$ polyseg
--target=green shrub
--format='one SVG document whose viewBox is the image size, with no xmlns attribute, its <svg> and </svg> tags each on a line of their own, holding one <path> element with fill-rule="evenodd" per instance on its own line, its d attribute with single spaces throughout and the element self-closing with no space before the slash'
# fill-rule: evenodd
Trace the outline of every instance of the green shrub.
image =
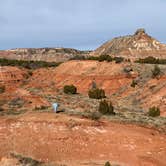
<svg viewBox="0 0 166 166">
<path fill-rule="evenodd" d="M 85 56 L 81 55 L 77 55 L 69 59 L 72 60 L 85 60 L 86 59 Z"/>
<path fill-rule="evenodd" d="M 5 91 L 5 86 L 0 86 L 0 93 L 4 93 Z"/>
<path fill-rule="evenodd" d="M 161 74 L 161 72 L 160 68 L 156 65 L 155 65 L 153 70 L 152 71 L 152 78 L 155 78 Z"/>
<path fill-rule="evenodd" d="M 122 57 L 115 57 L 112 59 L 116 62 L 114 63 L 120 63 L 124 61 L 124 58 Z"/>
<path fill-rule="evenodd" d="M 4 110 L 1 106 L 0 108 L 0 112 L 4 111 Z"/>
<path fill-rule="evenodd" d="M 10 153 L 11 157 L 18 159 L 18 160 L 20 164 L 18 165 L 22 165 L 26 166 L 24 165 L 31 166 L 39 166 L 43 165 L 44 166 L 43 162 L 38 161 L 32 158 L 23 156 L 19 154 L 14 153 Z"/>
<path fill-rule="evenodd" d="M 98 60 L 100 58 L 98 57 L 93 56 L 89 56 L 85 59 L 88 60 Z"/>
<path fill-rule="evenodd" d="M 105 61 L 109 62 L 112 61 L 112 57 L 108 55 L 100 55 L 98 59 L 99 62 Z"/>
<path fill-rule="evenodd" d="M 63 93 L 70 94 L 76 94 L 77 92 L 77 88 L 73 85 L 65 85 L 63 91 L 65 92 Z"/>
<path fill-rule="evenodd" d="M 132 82 L 130 86 L 134 88 L 135 88 L 135 87 L 137 84 L 138 83 L 134 80 L 132 80 Z"/>
<path fill-rule="evenodd" d="M 129 61 L 129 59 L 126 60 L 122 57 L 111 57 L 110 55 L 104 54 L 99 56 L 93 57 L 95 56 L 90 56 L 84 59 L 87 60 L 95 60 L 100 62 L 105 61 L 110 62 L 115 61 L 115 63 L 120 63 L 124 61 L 130 62 Z"/>
<path fill-rule="evenodd" d="M 89 90 L 88 94 L 89 98 L 97 99 L 101 99 L 107 97 L 105 95 L 105 91 L 103 89 L 93 88 L 90 90 Z"/>
<path fill-rule="evenodd" d="M 103 114 L 115 115 L 114 108 L 111 102 L 109 103 L 105 100 L 101 101 L 100 100 L 99 109 L 98 111 Z"/>
<path fill-rule="evenodd" d="M 151 56 L 147 57 L 143 59 L 141 59 L 134 61 L 137 63 L 142 63 L 155 64 L 166 64 L 166 59 L 158 59 Z"/>
<path fill-rule="evenodd" d="M 31 76 L 33 75 L 33 72 L 32 71 L 28 71 L 28 75 Z"/>
<path fill-rule="evenodd" d="M 111 166 L 110 162 L 108 161 L 107 161 L 104 166 Z"/>
<path fill-rule="evenodd" d="M 159 108 L 154 106 L 154 107 L 149 108 L 148 115 L 154 117 L 160 116 L 160 109 Z"/>
<path fill-rule="evenodd" d="M 40 106 L 36 106 L 35 109 L 36 110 L 40 110 L 38 111 L 42 110 L 45 110 L 49 108 L 48 106 L 42 106 L 44 105 Z"/>
<path fill-rule="evenodd" d="M 49 67 L 56 67 L 62 63 L 55 62 L 51 62 L 39 61 L 33 61 L 17 60 L 1 59 L 0 60 L 0 66 L 18 66 L 23 67 L 29 69 L 35 69 Z"/>
</svg>

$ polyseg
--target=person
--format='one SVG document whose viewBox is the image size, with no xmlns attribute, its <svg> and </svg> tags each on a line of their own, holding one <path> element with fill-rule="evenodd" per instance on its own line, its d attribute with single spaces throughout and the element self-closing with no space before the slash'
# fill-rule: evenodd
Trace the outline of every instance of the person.
<svg viewBox="0 0 166 166">
<path fill-rule="evenodd" d="M 56 114 L 58 111 L 59 104 L 58 103 L 54 103 L 52 104 L 53 108 L 53 110 Z"/>
</svg>

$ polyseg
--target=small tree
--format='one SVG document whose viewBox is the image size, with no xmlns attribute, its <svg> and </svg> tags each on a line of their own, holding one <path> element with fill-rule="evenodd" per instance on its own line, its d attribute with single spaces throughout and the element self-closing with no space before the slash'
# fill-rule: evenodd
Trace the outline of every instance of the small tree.
<svg viewBox="0 0 166 166">
<path fill-rule="evenodd" d="M 77 88 L 73 85 L 65 85 L 63 91 L 65 92 L 63 93 L 70 94 L 76 94 L 77 92 Z"/>
<path fill-rule="evenodd" d="M 115 64 L 116 63 L 120 63 L 124 61 L 124 58 L 122 57 L 114 57 Z"/>
<path fill-rule="evenodd" d="M 1 106 L 0 108 L 0 112 L 4 111 L 4 110 Z"/>
<path fill-rule="evenodd" d="M 154 106 L 154 107 L 149 108 L 148 115 L 154 117 L 160 116 L 160 109 L 159 108 Z"/>
<path fill-rule="evenodd" d="M 4 93 L 5 91 L 5 86 L 0 86 L 0 93 Z"/>
<path fill-rule="evenodd" d="M 105 55 L 100 55 L 98 59 L 100 63 L 101 62 L 104 61 L 108 61 L 108 62 L 112 61 L 112 57 L 108 55 L 104 54 Z"/>
<path fill-rule="evenodd" d="M 109 104 L 106 100 L 102 100 L 101 102 L 100 100 L 99 109 L 98 111 L 103 114 L 115 115 L 114 108 L 111 102 Z"/>
<path fill-rule="evenodd" d="M 135 87 L 137 84 L 138 83 L 134 80 L 132 80 L 132 82 L 130 86 L 134 88 L 135 88 Z"/>
<path fill-rule="evenodd" d="M 155 65 L 153 70 L 152 71 L 152 77 L 155 78 L 160 75 L 161 71 L 159 67 L 156 65 Z"/>
<path fill-rule="evenodd" d="M 111 166 L 110 162 L 108 161 L 107 161 L 104 166 Z"/>
<path fill-rule="evenodd" d="M 101 99 L 107 97 L 105 95 L 105 91 L 103 89 L 93 88 L 90 90 L 89 90 L 88 94 L 89 98 L 97 99 Z"/>
</svg>

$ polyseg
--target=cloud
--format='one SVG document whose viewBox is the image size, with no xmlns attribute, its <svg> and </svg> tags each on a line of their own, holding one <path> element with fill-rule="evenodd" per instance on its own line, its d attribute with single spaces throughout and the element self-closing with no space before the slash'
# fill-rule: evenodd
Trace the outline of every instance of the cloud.
<svg viewBox="0 0 166 166">
<path fill-rule="evenodd" d="M 109 0 L 58 0 L 1 0 L 0 5 L 0 49 L 19 47 L 43 47 L 47 46 L 54 47 L 58 46 L 67 47 L 72 47 L 82 49 L 94 49 L 107 40 L 117 36 L 134 33 L 137 28 L 142 27 L 146 28 L 149 33 L 161 41 L 166 41 L 166 36 L 164 36 L 166 27 L 165 16 L 166 1 L 162 0 L 115 0 L 117 1 Z"/>
</svg>

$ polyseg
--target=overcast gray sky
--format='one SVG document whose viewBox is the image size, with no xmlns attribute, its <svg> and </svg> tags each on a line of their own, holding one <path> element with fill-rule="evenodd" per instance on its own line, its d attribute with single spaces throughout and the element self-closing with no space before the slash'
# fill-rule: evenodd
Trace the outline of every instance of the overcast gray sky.
<svg viewBox="0 0 166 166">
<path fill-rule="evenodd" d="M 21 47 L 70 47 L 80 49 L 94 49 L 106 41 L 115 37 L 134 33 L 137 28 L 145 28 L 148 33 L 162 42 L 166 42 L 166 0 L 0 0 L 0 49 L 16 48 Z"/>
</svg>

